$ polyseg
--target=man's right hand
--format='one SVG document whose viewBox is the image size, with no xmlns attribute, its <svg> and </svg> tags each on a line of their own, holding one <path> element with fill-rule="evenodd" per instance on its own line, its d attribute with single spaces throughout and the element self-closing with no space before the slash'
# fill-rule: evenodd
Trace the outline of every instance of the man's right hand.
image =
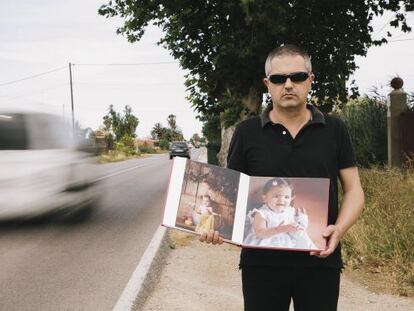
<svg viewBox="0 0 414 311">
<path fill-rule="evenodd" d="M 219 236 L 219 231 L 210 230 L 208 233 L 203 233 L 201 234 L 199 239 L 201 242 L 205 242 L 209 244 L 212 243 L 213 245 L 218 244 L 222 244 L 223 242 L 223 238 Z"/>
</svg>

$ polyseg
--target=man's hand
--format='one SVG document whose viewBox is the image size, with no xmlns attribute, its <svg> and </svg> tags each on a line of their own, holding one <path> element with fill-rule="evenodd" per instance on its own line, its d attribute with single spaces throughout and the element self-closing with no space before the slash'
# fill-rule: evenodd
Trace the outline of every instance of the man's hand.
<svg viewBox="0 0 414 311">
<path fill-rule="evenodd" d="M 222 244 L 223 242 L 223 238 L 219 236 L 219 231 L 210 230 L 208 233 L 203 233 L 201 234 L 199 239 L 201 242 L 205 242 L 209 244 L 212 243 L 213 245 L 218 244 Z"/>
<path fill-rule="evenodd" d="M 327 239 L 328 240 L 326 249 L 322 251 L 318 252 L 310 252 L 310 255 L 314 255 L 321 258 L 325 258 L 332 254 L 336 248 L 343 234 L 342 230 L 336 225 L 329 225 L 323 234 L 323 237 Z"/>
</svg>

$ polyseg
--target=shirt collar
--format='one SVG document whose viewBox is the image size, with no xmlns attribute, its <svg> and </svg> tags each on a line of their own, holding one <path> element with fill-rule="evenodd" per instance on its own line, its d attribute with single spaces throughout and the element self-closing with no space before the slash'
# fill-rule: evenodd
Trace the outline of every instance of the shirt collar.
<svg viewBox="0 0 414 311">
<path fill-rule="evenodd" d="M 310 110 L 311 114 L 311 119 L 309 120 L 309 124 L 318 124 L 316 123 L 326 124 L 325 118 L 322 112 L 314 106 L 312 104 L 308 104 L 307 103 L 306 108 Z M 264 128 L 265 125 L 269 123 L 273 124 L 273 123 L 270 119 L 269 114 L 273 107 L 270 103 L 265 109 L 260 116 L 262 128 Z"/>
</svg>

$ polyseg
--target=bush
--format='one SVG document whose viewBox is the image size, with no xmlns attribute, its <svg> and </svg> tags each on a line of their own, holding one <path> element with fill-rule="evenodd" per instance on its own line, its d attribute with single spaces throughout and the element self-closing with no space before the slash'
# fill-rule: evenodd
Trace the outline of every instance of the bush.
<svg viewBox="0 0 414 311">
<path fill-rule="evenodd" d="M 365 269 L 376 273 L 381 272 L 381 277 L 387 280 L 389 287 L 399 294 L 408 295 L 414 295 L 414 221 L 414 175 L 413 171 L 402 172 L 399 170 L 390 168 L 382 169 L 376 167 L 361 170 L 361 180 L 366 198 L 365 208 L 361 218 L 344 237 L 343 244 L 344 256 L 346 264 L 354 268 Z"/>
<path fill-rule="evenodd" d="M 146 145 L 141 145 L 139 148 L 140 152 L 143 153 L 151 154 L 156 153 L 156 150 L 150 146 Z"/>
<path fill-rule="evenodd" d="M 169 149 L 169 143 L 168 141 L 164 139 L 160 139 L 158 145 L 159 143 L 159 147 L 163 150 L 165 150 Z"/>
<path fill-rule="evenodd" d="M 207 146 L 207 158 L 208 164 L 219 165 L 219 161 L 218 160 L 217 155 L 220 150 L 221 146 L 221 144 L 215 143 L 208 143 Z"/>
<path fill-rule="evenodd" d="M 139 151 L 135 146 L 135 138 L 131 136 L 127 135 L 125 135 L 115 143 L 115 151 L 121 152 L 127 155 L 139 155 Z"/>
<path fill-rule="evenodd" d="M 349 101 L 342 110 L 337 113 L 344 121 L 348 128 L 354 147 L 356 159 L 359 165 L 367 167 L 373 164 L 386 164 L 388 155 L 387 150 L 387 107 L 385 103 L 376 99 L 365 97 L 363 99 L 353 100 Z"/>
</svg>

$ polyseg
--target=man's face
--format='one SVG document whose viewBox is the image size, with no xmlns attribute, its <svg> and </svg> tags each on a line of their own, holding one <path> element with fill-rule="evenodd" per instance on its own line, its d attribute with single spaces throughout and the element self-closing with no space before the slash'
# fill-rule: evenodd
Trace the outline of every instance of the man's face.
<svg viewBox="0 0 414 311">
<path fill-rule="evenodd" d="M 288 78 L 285 83 L 277 84 L 272 83 L 267 77 L 264 81 L 272 98 L 274 105 L 285 109 L 302 107 L 306 105 L 307 98 L 314 76 L 310 74 L 309 78 L 302 82 L 293 82 Z M 283 55 L 285 56 L 276 57 L 272 59 L 269 76 L 273 74 L 281 74 L 286 75 L 299 72 L 310 72 L 306 67 L 304 57 L 297 55 Z"/>
</svg>

